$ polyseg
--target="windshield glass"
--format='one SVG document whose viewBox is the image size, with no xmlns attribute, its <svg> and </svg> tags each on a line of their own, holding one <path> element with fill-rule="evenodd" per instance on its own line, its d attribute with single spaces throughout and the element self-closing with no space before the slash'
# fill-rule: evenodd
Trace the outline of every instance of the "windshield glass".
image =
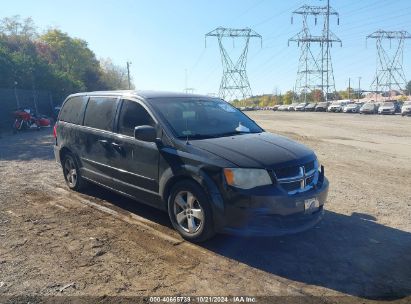
<svg viewBox="0 0 411 304">
<path fill-rule="evenodd" d="M 374 104 L 365 104 L 364 103 L 363 108 L 373 108 L 374 106 Z"/>
<path fill-rule="evenodd" d="M 334 101 L 333 103 L 332 101 L 332 105 L 341 105 L 342 103 L 338 101 Z"/>
<path fill-rule="evenodd" d="M 382 105 L 385 107 L 392 107 L 395 105 L 391 102 L 386 102 Z"/>
<path fill-rule="evenodd" d="M 163 98 L 152 101 L 151 104 L 165 121 L 171 128 L 175 136 L 182 139 L 187 138 L 196 139 L 220 137 L 246 133 L 259 133 L 263 131 L 259 126 L 250 119 L 243 113 L 228 103 L 218 99 L 179 98 Z"/>
<path fill-rule="evenodd" d="M 411 105 L 411 101 L 407 101 L 406 103 L 405 101 L 403 105 L 406 106 L 410 106 Z"/>
<path fill-rule="evenodd" d="M 318 106 L 326 106 L 327 104 L 327 102 L 322 102 L 318 103 Z"/>
</svg>

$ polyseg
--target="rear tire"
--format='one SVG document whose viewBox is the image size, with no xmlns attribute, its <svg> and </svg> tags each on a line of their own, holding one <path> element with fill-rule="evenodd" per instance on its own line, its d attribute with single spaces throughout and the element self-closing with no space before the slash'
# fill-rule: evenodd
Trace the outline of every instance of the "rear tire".
<svg viewBox="0 0 411 304">
<path fill-rule="evenodd" d="M 80 191 L 86 187 L 86 182 L 82 177 L 79 168 L 78 164 L 73 154 L 68 152 L 64 156 L 62 162 L 63 172 L 66 183 L 69 188 L 76 191 Z"/>
<path fill-rule="evenodd" d="M 180 234 L 186 240 L 193 242 L 203 242 L 209 239 L 215 235 L 214 225 L 211 206 L 207 196 L 203 189 L 193 181 L 185 180 L 180 182 L 179 182 L 172 187 L 168 200 L 168 211 L 171 222 L 173 226 Z"/>
</svg>

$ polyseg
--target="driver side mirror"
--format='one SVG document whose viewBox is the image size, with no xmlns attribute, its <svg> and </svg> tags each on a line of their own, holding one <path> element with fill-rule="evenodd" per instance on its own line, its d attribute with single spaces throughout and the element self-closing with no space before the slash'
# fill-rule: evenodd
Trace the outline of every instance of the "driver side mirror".
<svg viewBox="0 0 411 304">
<path fill-rule="evenodd" d="M 151 126 L 145 125 L 141 126 L 139 126 L 135 127 L 134 132 L 134 138 L 138 140 L 149 142 L 154 142 L 156 141 L 157 133 L 155 128 Z"/>
</svg>

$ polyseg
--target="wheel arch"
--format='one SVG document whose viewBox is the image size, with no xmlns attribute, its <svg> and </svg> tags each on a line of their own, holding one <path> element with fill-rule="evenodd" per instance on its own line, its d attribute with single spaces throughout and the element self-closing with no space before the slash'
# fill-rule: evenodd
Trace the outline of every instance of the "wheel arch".
<svg viewBox="0 0 411 304">
<path fill-rule="evenodd" d="M 62 166 L 64 166 L 63 162 L 64 160 L 65 155 L 69 154 L 73 155 L 76 162 L 80 169 L 81 165 L 81 162 L 79 158 L 76 154 L 72 152 L 72 150 L 67 147 L 62 147 L 59 152 L 60 161 Z"/>
<path fill-rule="evenodd" d="M 219 228 L 224 225 L 224 205 L 222 197 L 218 188 L 212 179 L 202 170 L 196 167 L 188 166 L 181 166 L 177 171 L 169 168 L 164 172 L 160 180 L 159 191 L 166 208 L 167 206 L 169 197 L 171 193 L 171 190 L 175 184 L 185 180 L 193 182 L 200 186 L 204 191 L 210 203 L 212 210 L 215 227 Z"/>
</svg>

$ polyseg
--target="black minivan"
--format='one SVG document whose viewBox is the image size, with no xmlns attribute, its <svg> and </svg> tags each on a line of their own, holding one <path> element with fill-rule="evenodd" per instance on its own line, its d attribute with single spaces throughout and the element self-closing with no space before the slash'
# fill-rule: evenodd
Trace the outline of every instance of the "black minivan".
<svg viewBox="0 0 411 304">
<path fill-rule="evenodd" d="M 126 196 L 168 212 L 172 225 L 185 238 L 196 243 L 210 238 L 217 232 L 226 232 L 244 235 L 257 235 L 272 236 L 300 232 L 313 226 L 321 220 L 324 212 L 323 208 L 328 192 L 328 182 L 314 152 L 303 145 L 284 137 L 266 132 L 242 112 L 219 98 L 190 94 L 143 91 L 110 91 L 73 94 L 64 101 L 54 129 L 55 143 L 54 149 L 56 160 L 62 166 L 65 180 L 70 189 L 80 190 L 91 182 Z"/>
</svg>

